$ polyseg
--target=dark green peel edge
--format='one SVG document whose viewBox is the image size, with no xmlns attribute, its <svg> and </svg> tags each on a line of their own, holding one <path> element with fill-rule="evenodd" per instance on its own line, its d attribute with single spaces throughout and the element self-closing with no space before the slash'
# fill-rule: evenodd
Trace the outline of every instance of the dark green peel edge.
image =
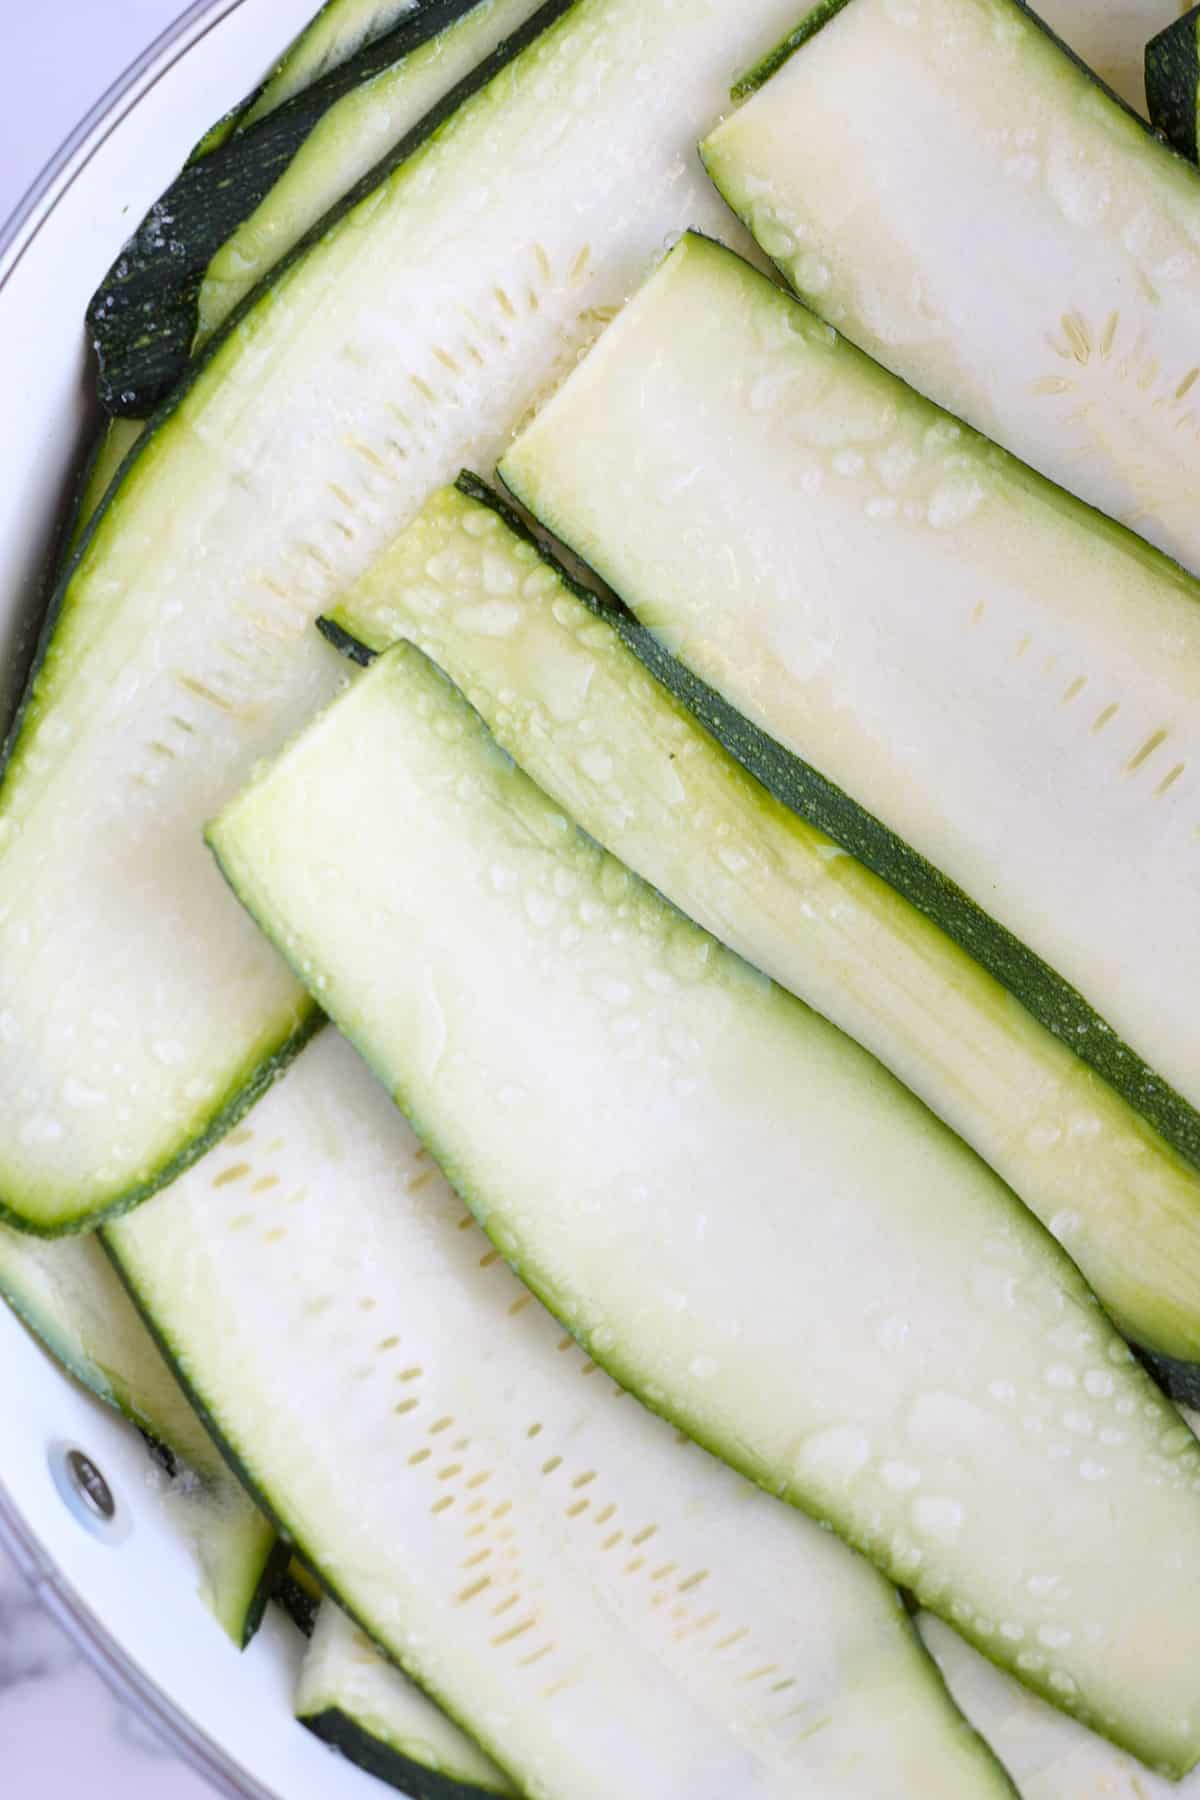
<svg viewBox="0 0 1200 1800">
<path fill-rule="evenodd" d="M 1128 1104 L 1191 1164 L 1200 1169 L 1200 1114 L 1119 1038 L 1076 989 L 865 808 L 751 722 L 676 659 L 624 604 L 606 599 L 568 574 L 521 518 L 474 475 L 462 475 L 457 485 L 463 493 L 497 510 L 511 530 L 529 540 L 562 581 L 611 626 L 652 675 L 779 801 L 853 854 L 965 950 L 1059 1040 L 1114 1088 Z"/>
<path fill-rule="evenodd" d="M 525 49 L 578 5 L 581 0 L 546 0 L 539 10 L 435 106 L 403 140 L 310 229 L 244 299 L 199 353 L 189 361 L 179 381 L 148 420 L 145 429 L 120 470 L 122 481 L 139 457 L 147 454 L 209 365 L 258 305 L 268 303 L 275 286 L 365 199 L 383 185 L 442 130 L 452 123 L 454 115 Z M 4 778 L 18 748 L 22 730 L 53 635 L 67 607 L 67 595 L 76 569 L 119 495 L 121 483 L 114 483 L 79 539 L 68 566 L 58 574 L 37 643 L 29 679 L 9 732 L 0 750 L 0 811 Z"/>
<path fill-rule="evenodd" d="M 494 1795 L 496 1790 L 465 1783 L 420 1764 L 372 1733 L 340 1709 L 331 1708 L 309 1716 L 297 1715 L 306 1729 L 369 1774 L 397 1789 L 412 1800 L 467 1800 L 470 1796 Z"/>
<path fill-rule="evenodd" d="M 419 0 L 416 8 L 391 30 L 243 131 L 236 129 L 242 108 L 209 134 L 202 154 L 196 154 L 151 208 L 110 269 L 88 307 L 87 321 L 98 363 L 97 389 L 101 407 L 111 415 L 140 417 L 160 403 L 176 384 L 189 361 L 198 323 L 198 299 L 203 278 L 216 252 L 269 194 L 328 110 L 347 94 L 404 59 L 472 12 L 481 0 Z"/>
<path fill-rule="evenodd" d="M 263 1566 L 254 1593 L 246 1610 L 240 1647 L 244 1651 L 258 1633 L 269 1603 L 277 1593 L 291 1557 L 290 1547 L 277 1537 Z"/>
<path fill-rule="evenodd" d="M 276 1584 L 272 1597 L 287 1615 L 305 1638 L 312 1638 L 320 1602 L 309 1593 L 289 1572 L 292 1554 L 289 1550 L 288 1558 Z"/>
<path fill-rule="evenodd" d="M 0 1194 L 0 1222 L 28 1236 L 51 1240 L 77 1235 L 117 1219 L 167 1187 L 217 1144 L 275 1083 L 326 1020 L 311 1000 L 296 1027 L 270 1054 L 253 1065 L 248 1076 L 228 1089 L 200 1135 L 190 1140 L 179 1153 L 142 1180 L 120 1192 L 100 1206 L 49 1224 L 32 1221 Z"/>
<path fill-rule="evenodd" d="M 273 289 L 295 265 L 370 194 L 390 179 L 413 155 L 453 121 L 454 114 L 523 51 L 574 8 L 580 0 L 546 0 L 544 5 L 455 88 L 298 243 L 245 299 L 184 372 L 182 378 L 151 419 L 121 468 L 122 482 L 115 482 L 84 530 L 51 595 L 23 695 L 0 751 L 0 811 L 2 815 L 4 782 L 20 750 L 25 722 L 36 698 L 40 676 L 57 629 L 74 602 L 71 593 L 74 575 L 113 506 L 119 503 L 123 480 L 140 457 L 152 452 L 158 433 L 168 426 L 196 382 L 256 305 L 268 303 Z M 239 1088 L 228 1094 L 201 1137 L 185 1146 L 162 1170 L 119 1195 L 98 1211 L 48 1227 L 33 1224 L 0 1195 L 0 1222 L 41 1237 L 64 1236 L 119 1216 L 153 1195 L 192 1164 L 243 1116 L 290 1062 L 322 1021 L 315 1011 Z"/>
<path fill-rule="evenodd" d="M 1151 123 L 1170 146 L 1188 160 L 1196 162 L 1200 148 L 1197 129 L 1200 100 L 1200 9 L 1199 5 L 1151 39 L 1145 50 L 1145 84 Z"/>
</svg>

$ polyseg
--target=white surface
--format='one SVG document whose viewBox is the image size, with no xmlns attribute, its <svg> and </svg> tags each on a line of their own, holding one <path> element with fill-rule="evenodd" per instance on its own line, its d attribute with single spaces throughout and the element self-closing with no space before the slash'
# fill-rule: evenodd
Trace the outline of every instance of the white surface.
<svg viewBox="0 0 1200 1800">
<path fill-rule="evenodd" d="M 54 6 L 20 4 L 20 0 L 4 0 L 0 7 L 0 55 L 9 74 L 0 115 L 0 219 L 7 217 L 27 187 L 81 117 L 142 50 L 184 10 L 186 0 L 57 0 Z"/>
<path fill-rule="evenodd" d="M 175 1760 L 133 1715 L 117 1701 L 56 1624 L 43 1613 L 22 1578 L 0 1552 L 0 1726 L 6 1794 L 58 1800 L 83 1794 L 121 1795 L 123 1800 L 207 1800 L 208 1785 Z M 96 99 L 150 41 L 182 10 L 181 0 L 58 0 L 54 8 L 19 6 L 8 0 L 0 24 L 0 53 L 8 70 L 21 72 L 8 83 L 0 119 L 0 219 L 7 217 L 46 161 Z"/>
</svg>

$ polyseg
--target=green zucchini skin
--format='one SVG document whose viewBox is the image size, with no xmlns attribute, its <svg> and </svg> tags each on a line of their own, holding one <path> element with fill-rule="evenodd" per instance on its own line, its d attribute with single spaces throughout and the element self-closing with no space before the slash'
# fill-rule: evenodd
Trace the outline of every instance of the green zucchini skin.
<svg viewBox="0 0 1200 1800">
<path fill-rule="evenodd" d="M 863 806 L 744 717 L 727 700 L 684 667 L 624 605 L 607 603 L 586 587 L 578 587 L 581 597 L 603 613 L 651 675 L 689 708 L 711 734 L 777 799 L 844 847 L 942 929 L 990 973 L 1040 1022 L 1104 1079 L 1192 1164 L 1200 1169 L 1200 1114 L 1122 1041 L 1079 992 Z M 474 498 L 487 499 L 487 487 L 469 475 L 458 482 Z M 342 649 L 345 634 L 326 630 L 330 642 Z M 505 520 L 516 529 L 527 529 L 509 508 Z"/>
<path fill-rule="evenodd" d="M 189 165 L 211 154 L 239 131 L 260 120 L 303 88 L 308 87 L 390 29 L 403 9 L 404 0 L 376 0 L 372 14 L 357 33 L 353 32 L 339 45 L 336 33 L 345 27 L 338 17 L 348 12 L 346 0 L 325 0 L 306 27 L 289 45 L 261 81 L 251 91 L 211 125 L 191 151 L 187 160 Z M 332 43 L 327 41 L 330 26 L 336 35 Z"/>
<path fill-rule="evenodd" d="M 256 1635 L 264 1619 L 267 1607 L 278 1592 L 291 1560 L 290 1546 L 277 1538 L 264 1565 L 259 1583 L 246 1611 L 240 1648 L 245 1650 Z"/>
<path fill-rule="evenodd" d="M 311 1638 L 314 1630 L 317 1611 L 320 1604 L 300 1583 L 291 1572 L 291 1558 L 290 1553 L 276 1581 L 272 1597 L 288 1616 L 304 1637 Z"/>
<path fill-rule="evenodd" d="M 342 1711 L 332 1708 L 299 1720 L 306 1729 L 369 1774 L 415 1800 L 468 1800 L 494 1791 L 465 1784 L 438 1773 L 410 1759 L 373 1735 Z"/>
<path fill-rule="evenodd" d="M 326 111 L 348 92 L 415 51 L 469 13 L 479 0 L 417 0 L 416 6 L 395 27 L 251 125 L 233 132 L 190 162 L 150 210 L 108 272 L 88 307 L 87 322 L 98 365 L 97 392 L 102 409 L 114 416 L 142 416 L 157 407 L 177 384 L 190 358 L 198 322 L 198 294 L 206 268 L 227 237 L 261 204 Z"/>
<path fill-rule="evenodd" d="M 200 374 L 255 306 L 326 233 L 380 185 L 480 89 L 554 23 L 578 4 L 578 0 L 546 0 L 536 14 L 491 53 L 468 77 L 455 88 L 361 181 L 308 233 L 299 240 L 206 343 L 199 355 L 185 359 L 181 376 L 145 424 L 121 471 L 150 445 L 158 430 L 165 426 Z M 72 571 L 114 496 L 110 488 L 74 542 L 69 560 L 54 571 L 54 582 L 17 709 L 0 747 L 0 789 L 19 745 L 25 716 L 62 611 Z M 8 1218 L 0 1198 L 0 1223 Z M 222 1127 L 222 1133 L 234 1123 L 231 1117 Z"/>
<path fill-rule="evenodd" d="M 1200 102 L 1200 5 L 1149 41 L 1145 54 L 1145 77 L 1147 100 L 1152 124 L 1172 148 L 1191 161 L 1198 159 L 1197 115 Z"/>
</svg>

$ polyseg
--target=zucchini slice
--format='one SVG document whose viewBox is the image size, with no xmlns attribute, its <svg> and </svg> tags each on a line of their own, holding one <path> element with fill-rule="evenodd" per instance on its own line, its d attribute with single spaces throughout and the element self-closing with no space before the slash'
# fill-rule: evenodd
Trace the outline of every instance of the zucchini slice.
<svg viewBox="0 0 1200 1800">
<path fill-rule="evenodd" d="M 261 203 L 236 227 L 207 263 L 196 299 L 196 346 L 203 347 L 253 288 L 407 133 L 505 38 L 531 17 L 543 0 L 474 0 L 466 12 L 459 0 L 453 17 L 425 42 L 376 75 L 363 78 L 329 108 L 311 130 Z"/>
<path fill-rule="evenodd" d="M 1147 109 L 1147 89 L 1144 69 L 1146 40 L 1176 19 L 1181 9 L 1181 0 L 1039 0 L 1034 10 L 1040 18 L 1099 79 L 1129 106 L 1144 116 Z"/>
<path fill-rule="evenodd" d="M 940 1621 L 923 1614 L 918 1625 L 963 1710 L 1003 1758 L 1024 1800 L 1199 1800 L 1200 1770 L 1180 1783 L 1151 1774 L 1125 1754 L 1047 1706 L 977 1654 Z"/>
<path fill-rule="evenodd" d="M 309 23 L 292 42 L 257 87 L 210 128 L 195 147 L 189 160 L 195 161 L 217 149 L 235 133 L 259 121 L 289 99 L 341 65 L 394 26 L 423 0 L 326 0 Z"/>
<path fill-rule="evenodd" d="M 229 882 L 397 1097 L 503 1254 L 598 1363 L 691 1436 L 833 1528 L 1026 1681 L 1150 1761 L 1182 1772 L 1200 1752 L 1200 1693 L 1189 1661 L 1200 1634 L 1200 1448 L 1119 1340 L 1067 1256 L 998 1179 L 862 1049 L 708 937 L 580 832 L 499 750 L 465 700 L 413 645 L 391 650 L 221 816 L 210 835 Z M 1138 1646 L 1152 1639 L 1161 1653 L 1151 1669 Z"/>
<path fill-rule="evenodd" d="M 584 829 L 703 927 L 864 1045 L 986 1159 L 1063 1242 L 1122 1330 L 1143 1347 L 1186 1364 L 1200 1363 L 1200 1177 L 1105 1083 L 947 936 L 877 876 L 769 794 L 701 724 L 717 703 L 631 616 L 576 585 L 481 482 L 465 475 L 437 495 L 328 617 L 328 633 L 371 653 L 407 638 L 424 650 L 465 693 L 504 748 Z M 1082 1116 L 1093 1122 L 1086 1134 L 1070 1128 Z"/>
<path fill-rule="evenodd" d="M 0 789 L 0 1111 L 0 1207 L 32 1229 L 63 1232 L 135 1203 L 185 1165 L 248 1102 L 312 1023 L 311 1005 L 228 899 L 198 840 L 201 826 L 342 678 L 341 664 L 310 626 L 464 461 L 486 468 L 539 396 L 562 375 L 689 217 L 732 221 L 693 158 L 698 122 L 717 115 L 730 70 L 779 35 L 794 0 L 694 0 L 685 8 L 634 0 L 553 0 L 538 16 L 479 76 L 480 88 L 414 154 L 407 153 L 240 313 L 169 408 L 157 417 L 59 594 Z M 64 910 L 62 894 L 87 895 L 87 905 Z"/>
<path fill-rule="evenodd" d="M 1199 1160 L 1200 954 L 1193 923 L 1200 862 L 1196 783 L 1200 770 L 1200 588 L 1158 553 L 1034 475 L 896 380 L 731 253 L 692 235 L 680 246 L 503 461 L 504 475 L 528 506 L 599 573 L 689 668 L 783 747 L 776 757 L 812 818 L 919 905 L 1194 1162 Z M 1085 1136 L 1097 1126 L 1085 1107 L 1065 1127 Z M 1122 1152 L 1140 1162 L 1143 1142 L 1132 1133 Z"/>
<path fill-rule="evenodd" d="M 520 1287 L 347 1043 L 326 1031 L 258 1107 L 241 1145 L 220 1148 L 165 1194 L 104 1232 L 126 1280 L 227 1449 L 344 1610 L 493 1755 L 523 1790 L 550 1800 L 770 1800 L 1009 1795 L 1001 1770 L 955 1714 L 892 1589 L 833 1538 L 752 1488 L 623 1396 Z M 436 1058 L 439 1030 L 432 988 L 421 1053 Z"/>
<path fill-rule="evenodd" d="M 540 4 L 540 0 L 418 0 L 392 29 L 317 81 L 185 167 L 121 251 L 89 307 L 88 319 L 97 359 L 100 403 L 110 413 L 139 415 L 152 411 L 181 379 L 196 340 L 207 341 L 257 281 L 279 263 L 318 220 L 388 154 Z"/>
<path fill-rule="evenodd" d="M 461 1800 L 468 1794 L 514 1795 L 516 1791 L 496 1765 L 375 1647 L 370 1638 L 331 1602 L 325 1602 L 318 1613 L 311 1644 L 303 1662 L 296 1698 L 296 1715 L 306 1727 L 357 1765 L 417 1800 Z"/>
<path fill-rule="evenodd" d="M 1200 517 L 1193 503 L 1200 369 L 1200 175 L 1103 91 L 1016 0 L 844 0 L 819 9 L 762 71 L 766 84 L 707 138 L 701 152 L 717 185 L 801 295 L 820 315 L 919 390 L 1061 484 L 1200 572 Z M 963 255 L 963 220 L 987 220 Z"/>
<path fill-rule="evenodd" d="M 230 1473 L 136 1311 L 99 1243 L 93 1237 L 49 1245 L 0 1227 L 0 1295 L 54 1358 L 81 1384 L 120 1413 L 182 1464 L 166 1493 L 167 1502 L 194 1547 L 200 1570 L 200 1590 L 209 1610 L 240 1649 L 254 1636 L 278 1574 L 275 1531 Z"/>
<path fill-rule="evenodd" d="M 1200 7 L 1194 7 L 1148 42 L 1145 52 L 1145 85 L 1150 118 L 1155 127 L 1179 153 L 1194 162 L 1200 153 L 1197 130 L 1198 110 L 1200 103 Z"/>
<path fill-rule="evenodd" d="M 142 432 L 143 424 L 136 419 L 110 419 L 105 421 L 85 462 L 62 536 L 59 558 L 60 571 L 66 568 L 78 548 L 87 527 L 99 507 L 115 477 Z"/>
</svg>

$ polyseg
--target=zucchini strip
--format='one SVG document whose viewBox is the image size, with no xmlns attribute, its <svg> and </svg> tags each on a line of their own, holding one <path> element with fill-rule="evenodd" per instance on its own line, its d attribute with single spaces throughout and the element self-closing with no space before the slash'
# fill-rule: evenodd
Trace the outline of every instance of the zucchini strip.
<svg viewBox="0 0 1200 1800">
<path fill-rule="evenodd" d="M 854 1800 L 950 1794 L 957 1800 L 1012 1800 L 1006 1777 L 954 1711 L 893 1590 L 833 1538 L 748 1486 L 618 1391 L 519 1285 L 348 1044 L 326 1031 L 258 1107 L 240 1144 L 220 1147 L 168 1192 L 103 1233 L 124 1278 L 233 1460 L 342 1608 L 481 1743 L 524 1792 L 558 1800 Z"/>
<path fill-rule="evenodd" d="M 819 314 L 914 387 L 1088 502 L 1200 573 L 1200 526 L 1192 497 L 1200 422 L 1193 386 L 1200 371 L 1200 175 L 1110 97 L 1017 0 L 843 0 L 816 11 L 795 35 L 796 51 L 767 60 L 760 89 L 705 140 L 701 153 L 718 187 L 800 294 Z M 962 221 L 969 217 L 988 221 L 962 255 Z M 750 92 L 761 78 L 755 71 L 740 86 Z"/>
<path fill-rule="evenodd" d="M 685 240 L 505 458 L 502 472 L 530 509 L 594 568 L 694 673 L 778 745 L 754 771 L 935 920 L 1192 1162 L 1200 1161 L 1200 1016 L 1191 999 L 1200 986 L 1194 895 L 1200 864 L 1195 785 L 1200 769 L 1200 608 L 1196 582 L 1147 546 L 1054 488 L 897 381 L 732 254 L 693 235 Z M 1086 1107 L 1066 1125 L 1080 1136 L 1097 1129 Z M 1121 1152 L 1140 1161 L 1141 1139 L 1132 1135 Z"/>
<path fill-rule="evenodd" d="M 477 73 L 444 120 L 427 120 L 419 148 L 407 141 L 362 192 L 238 314 L 147 433 L 58 594 L 0 788 L 0 1083 L 0 1213 L 41 1232 L 68 1232 L 135 1203 L 166 1182 L 251 1103 L 314 1023 L 310 1002 L 224 892 L 200 844 L 200 827 L 345 677 L 311 625 L 464 461 L 489 468 L 499 448 L 691 217 L 733 223 L 693 159 L 697 123 L 717 114 L 731 69 L 779 36 L 793 0 L 694 0 L 686 7 L 635 0 L 553 0 Z M 63 894 L 87 895 L 87 908 L 64 908 Z"/>
<path fill-rule="evenodd" d="M 231 135 L 251 125 L 343 63 L 392 28 L 422 0 L 325 0 L 307 26 L 298 34 L 257 87 L 214 124 L 195 147 L 189 160 L 195 161 L 221 146 Z"/>
<path fill-rule="evenodd" d="M 694 920 L 864 1045 L 992 1165 L 1067 1248 L 1122 1330 L 1138 1344 L 1186 1365 L 1171 1371 L 1173 1386 L 1199 1376 L 1200 1296 L 1200 1177 L 1105 1083 L 946 935 L 877 876 L 769 794 L 701 724 L 715 700 L 628 615 L 573 583 L 484 485 L 465 475 L 456 488 L 441 490 L 333 611 L 324 628 L 374 653 L 406 638 L 428 653 L 465 693 L 504 748 L 581 826 Z M 1093 1124 L 1086 1134 L 1070 1127 L 1084 1116 Z"/>
<path fill-rule="evenodd" d="M 166 1498 L 176 1521 L 193 1546 L 199 1567 L 201 1594 L 209 1610 L 238 1648 L 244 1648 L 256 1631 L 278 1575 L 277 1534 L 227 1468 L 131 1302 L 98 1242 L 88 1237 L 61 1244 L 45 1244 L 0 1227 L 0 1296 L 62 1367 L 94 1395 L 113 1408 L 185 1466 L 174 1480 Z"/>
<path fill-rule="evenodd" d="M 295 1703 L 296 1717 L 312 1732 L 364 1770 L 417 1800 L 460 1800 L 467 1794 L 515 1795 L 516 1791 L 498 1768 L 397 1669 L 332 1601 L 324 1602 L 318 1614 L 311 1643 L 303 1662 Z"/>
<path fill-rule="evenodd" d="M 1151 1774 L 1126 1755 L 1046 1705 L 978 1655 L 940 1621 L 923 1614 L 918 1625 L 963 1710 L 1004 1759 L 1024 1800 L 1196 1800 L 1200 1793 L 1200 1771 L 1195 1771 L 1181 1783 Z"/>
<path fill-rule="evenodd" d="M 151 210 L 115 261 L 89 306 L 88 321 L 98 364 L 99 403 L 109 413 L 140 416 L 152 411 L 181 379 L 195 343 L 206 342 L 257 282 L 282 260 L 331 207 L 340 200 L 515 29 L 533 14 L 541 0 L 422 0 L 407 9 L 393 29 L 252 124 L 245 122 L 223 144 L 189 163 Z"/>
<path fill-rule="evenodd" d="M 830 1526 L 1031 1686 L 1155 1764 L 1182 1773 L 1200 1752 L 1200 1447 L 1118 1338 L 1063 1251 L 988 1168 L 859 1047 L 708 937 L 580 832 L 499 750 L 465 700 L 413 645 L 386 653 L 224 813 L 209 835 L 228 881 L 395 1095 L 501 1252 L 598 1363 L 696 1440 Z"/>
</svg>

